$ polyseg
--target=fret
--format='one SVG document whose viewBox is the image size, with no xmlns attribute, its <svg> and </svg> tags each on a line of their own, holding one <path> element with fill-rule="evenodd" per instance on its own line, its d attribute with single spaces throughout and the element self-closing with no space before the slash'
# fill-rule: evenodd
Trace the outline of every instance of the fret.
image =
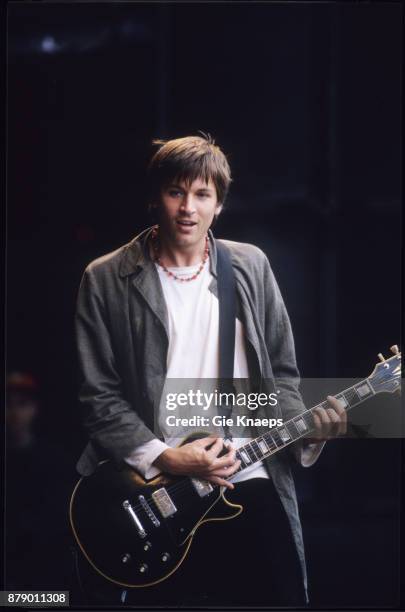
<svg viewBox="0 0 405 612">
<path fill-rule="evenodd" d="M 335 397 L 341 404 L 344 409 L 347 410 L 349 406 L 347 401 L 345 397 L 343 392 L 338 394 Z"/>
<path fill-rule="evenodd" d="M 278 429 L 273 429 L 272 432 L 272 436 L 275 443 L 278 448 L 280 448 L 284 446 L 284 443 L 278 431 Z"/>
<path fill-rule="evenodd" d="M 256 456 L 255 456 L 253 451 L 251 448 L 249 443 L 247 443 L 239 449 L 239 451 L 243 458 L 245 462 L 248 466 L 252 464 L 256 461 Z"/>
<path fill-rule="evenodd" d="M 356 385 L 355 386 L 356 391 L 361 401 L 373 395 L 374 393 L 368 381 L 366 380 L 365 380 L 360 383 Z"/>
<path fill-rule="evenodd" d="M 256 439 L 256 441 L 263 455 L 263 456 L 268 454 L 270 450 L 269 446 L 267 444 L 264 436 L 261 437 Z"/>
<path fill-rule="evenodd" d="M 252 463 L 251 459 L 249 455 L 246 451 L 244 446 L 242 446 L 237 452 L 238 457 L 241 461 L 243 465 L 244 468 L 248 466 Z"/>
<path fill-rule="evenodd" d="M 302 418 L 303 418 L 307 427 L 308 432 L 309 432 L 315 429 L 315 425 L 312 412 L 313 408 L 311 408 L 311 409 L 302 414 Z"/>
<path fill-rule="evenodd" d="M 265 453 L 262 453 L 261 449 L 256 440 L 252 440 L 252 442 L 250 443 L 256 455 L 259 459 L 262 459 L 264 454 Z"/>
<path fill-rule="evenodd" d="M 310 429 L 307 423 L 304 415 L 300 415 L 300 416 L 294 418 L 293 421 L 296 428 L 300 436 L 305 435 Z"/>
<path fill-rule="evenodd" d="M 245 448 L 247 448 L 247 452 L 248 452 L 251 459 L 251 462 L 254 463 L 256 462 L 258 458 L 256 455 L 251 442 L 245 445 Z"/>
<path fill-rule="evenodd" d="M 292 420 L 294 419 L 290 420 L 285 423 L 285 427 L 287 428 L 292 440 L 295 440 L 299 438 L 301 434 L 300 433 L 294 420 Z"/>
<path fill-rule="evenodd" d="M 277 450 L 277 446 L 272 437 L 269 431 L 267 433 L 263 435 L 263 439 L 264 439 L 266 444 L 269 449 L 270 452 L 275 452 L 273 451 Z"/>
<path fill-rule="evenodd" d="M 241 461 L 240 470 L 245 468 L 249 465 L 245 460 L 243 456 L 243 453 L 239 451 L 242 451 L 243 447 L 242 447 L 236 451 L 236 459 Z"/>
<path fill-rule="evenodd" d="M 291 436 L 288 431 L 287 427 L 283 426 L 279 427 L 278 426 L 277 430 L 283 443 L 287 443 L 291 441 Z"/>
<path fill-rule="evenodd" d="M 349 408 L 353 407 L 354 406 L 361 401 L 360 400 L 360 399 L 355 388 L 351 387 L 343 392 L 344 398 L 345 398 Z"/>
</svg>

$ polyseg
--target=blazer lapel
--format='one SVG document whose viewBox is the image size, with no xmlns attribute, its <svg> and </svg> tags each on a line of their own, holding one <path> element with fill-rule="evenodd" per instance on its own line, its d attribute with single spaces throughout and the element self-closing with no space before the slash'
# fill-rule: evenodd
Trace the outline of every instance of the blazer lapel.
<svg viewBox="0 0 405 612">
<path fill-rule="evenodd" d="M 151 310 L 154 316 L 158 318 L 166 332 L 167 338 L 169 338 L 168 315 L 166 303 L 164 297 L 162 288 L 158 273 L 153 262 L 149 261 L 133 280 L 133 284 L 141 294 Z"/>
<path fill-rule="evenodd" d="M 147 244 L 152 228 L 147 228 L 137 236 L 128 244 L 121 263 L 120 270 L 120 277 L 133 276 L 132 282 L 137 291 L 140 293 L 155 317 L 160 321 L 169 339 L 168 316 L 167 308 L 158 274 L 155 265 L 149 255 Z"/>
</svg>

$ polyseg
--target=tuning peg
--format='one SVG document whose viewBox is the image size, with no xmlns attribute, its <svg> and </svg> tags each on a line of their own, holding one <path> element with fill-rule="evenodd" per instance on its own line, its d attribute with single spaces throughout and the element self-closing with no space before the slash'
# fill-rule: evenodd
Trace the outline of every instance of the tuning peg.
<svg viewBox="0 0 405 612">
<path fill-rule="evenodd" d="M 390 347 L 391 352 L 396 355 L 397 354 L 399 354 L 399 350 L 398 345 L 394 345 Z"/>
<path fill-rule="evenodd" d="M 385 362 L 385 360 L 384 356 L 380 353 L 379 352 L 378 357 L 381 362 Z"/>
</svg>

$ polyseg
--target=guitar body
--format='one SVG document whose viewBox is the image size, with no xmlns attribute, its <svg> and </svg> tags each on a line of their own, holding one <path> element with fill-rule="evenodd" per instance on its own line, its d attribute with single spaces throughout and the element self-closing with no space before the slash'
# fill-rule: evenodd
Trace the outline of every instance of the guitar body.
<svg viewBox="0 0 405 612">
<path fill-rule="evenodd" d="M 70 506 L 70 521 L 77 542 L 87 560 L 100 575 L 114 583 L 127 587 L 142 587 L 151 586 L 169 577 L 180 565 L 188 553 L 195 531 L 205 522 L 213 520 L 228 520 L 240 514 L 242 507 L 229 502 L 218 487 L 212 487 L 203 481 L 186 477 L 173 477 L 162 475 L 146 482 L 135 470 L 125 463 L 117 466 L 111 461 L 103 461 L 93 475 L 81 479 L 77 484 L 72 495 Z"/>
</svg>

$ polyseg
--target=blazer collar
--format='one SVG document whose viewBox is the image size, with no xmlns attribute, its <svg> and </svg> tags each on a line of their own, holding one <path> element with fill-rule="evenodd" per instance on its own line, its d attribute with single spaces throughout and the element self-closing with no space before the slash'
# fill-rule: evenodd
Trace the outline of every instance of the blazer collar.
<svg viewBox="0 0 405 612">
<path fill-rule="evenodd" d="M 122 278 L 145 269 L 150 268 L 153 263 L 150 257 L 148 247 L 148 241 L 153 228 L 149 227 L 133 238 L 133 240 L 124 247 L 124 253 L 121 261 L 119 273 Z M 208 234 L 210 246 L 210 256 L 209 260 L 210 270 L 214 277 L 217 277 L 216 267 L 217 263 L 217 252 L 214 237 L 212 231 L 208 229 Z"/>
</svg>

